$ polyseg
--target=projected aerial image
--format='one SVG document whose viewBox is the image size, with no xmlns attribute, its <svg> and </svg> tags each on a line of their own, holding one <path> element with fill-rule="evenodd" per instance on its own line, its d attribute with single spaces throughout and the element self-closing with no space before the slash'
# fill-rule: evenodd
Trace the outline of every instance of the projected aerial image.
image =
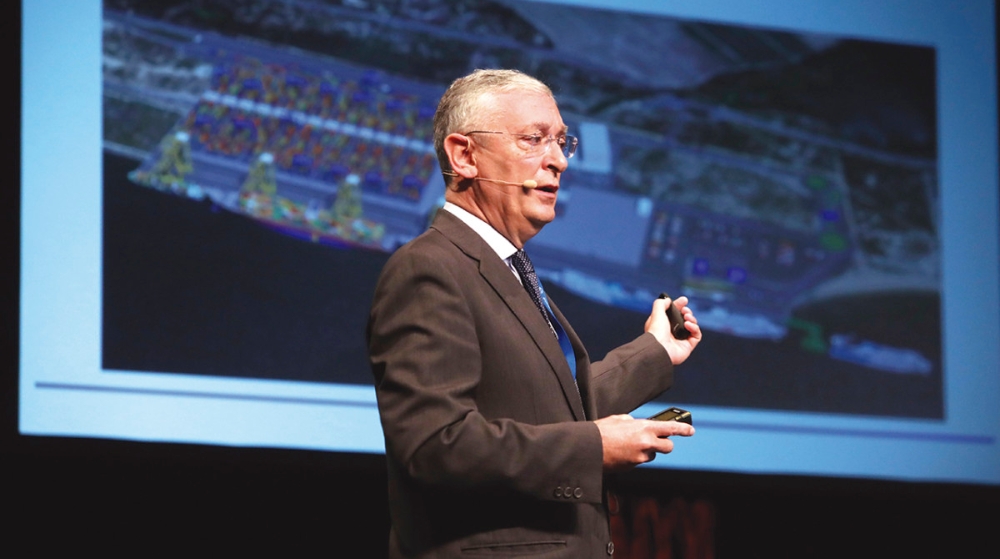
<svg viewBox="0 0 1000 559">
<path fill-rule="evenodd" d="M 935 53 L 933 48 L 525 1 L 105 0 L 103 27 L 103 363 L 104 369 L 370 385 L 363 332 L 377 276 L 391 252 L 423 231 L 443 201 L 444 187 L 432 146 L 431 122 L 438 98 L 452 80 L 479 67 L 519 68 L 551 85 L 579 149 L 562 180 L 556 220 L 527 245 L 539 274 L 595 359 L 639 334 L 652 301 L 661 291 L 689 297 L 705 333 L 703 347 L 685 365 L 663 403 L 942 419 L 939 208 Z"/>
</svg>

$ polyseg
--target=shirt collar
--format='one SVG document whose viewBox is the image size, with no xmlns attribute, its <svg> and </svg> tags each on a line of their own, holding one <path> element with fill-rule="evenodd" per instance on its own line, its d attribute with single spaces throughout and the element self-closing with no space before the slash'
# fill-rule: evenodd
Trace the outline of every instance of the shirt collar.
<svg viewBox="0 0 1000 559">
<path fill-rule="evenodd" d="M 464 209 L 450 202 L 445 202 L 443 209 L 454 215 L 476 232 L 496 253 L 505 263 L 518 249 L 508 240 L 487 223 Z"/>
</svg>

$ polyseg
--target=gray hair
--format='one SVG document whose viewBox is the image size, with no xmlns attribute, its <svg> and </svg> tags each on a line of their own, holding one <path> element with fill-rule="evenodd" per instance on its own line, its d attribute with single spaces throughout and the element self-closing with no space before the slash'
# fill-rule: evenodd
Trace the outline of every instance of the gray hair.
<svg viewBox="0 0 1000 559">
<path fill-rule="evenodd" d="M 553 97 L 551 89 L 539 80 L 517 70 L 499 69 L 479 69 L 468 75 L 455 80 L 441 98 L 434 116 L 434 146 L 442 171 L 451 171 L 450 161 L 444 150 L 444 140 L 449 134 L 466 132 L 481 126 L 482 114 L 486 108 L 485 104 L 489 96 L 517 91 L 547 95 Z"/>
</svg>

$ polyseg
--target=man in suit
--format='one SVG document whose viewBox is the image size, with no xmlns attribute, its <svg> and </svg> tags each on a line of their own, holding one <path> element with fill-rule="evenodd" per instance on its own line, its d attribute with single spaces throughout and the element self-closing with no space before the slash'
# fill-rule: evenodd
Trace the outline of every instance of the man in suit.
<svg viewBox="0 0 1000 559">
<path fill-rule="evenodd" d="M 674 366 L 684 361 L 701 339 L 701 331 L 683 296 L 676 301 L 691 337 L 682 341 L 671 336 L 664 298 L 654 301 L 644 334 L 594 364 L 564 316 L 538 285 L 535 273 L 521 248 L 554 217 L 559 180 L 576 146 L 563 121 L 550 89 L 539 81 L 513 70 L 478 71 L 454 82 L 441 99 L 435 118 L 435 146 L 447 185 L 446 205 L 426 232 L 397 251 L 386 264 L 375 293 L 368 329 L 369 351 L 386 445 L 392 530 L 389 544 L 391 557 L 467 557 L 471 556 L 569 558 L 607 557 L 613 553 L 603 492 L 604 473 L 625 469 L 672 450 L 670 436 L 694 434 L 689 424 L 632 419 L 627 413 L 666 390 L 672 382 Z"/>
</svg>

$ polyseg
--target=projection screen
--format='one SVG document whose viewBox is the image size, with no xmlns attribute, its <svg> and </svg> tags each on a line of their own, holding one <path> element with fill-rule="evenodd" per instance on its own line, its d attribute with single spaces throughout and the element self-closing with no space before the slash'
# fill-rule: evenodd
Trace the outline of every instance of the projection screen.
<svg viewBox="0 0 1000 559">
<path fill-rule="evenodd" d="M 363 331 L 375 280 L 389 253 L 423 230 L 442 201 L 444 187 L 430 143 L 429 124 L 437 99 L 451 80 L 478 67 L 517 67 L 549 83 L 581 148 L 562 181 L 557 219 L 528 244 L 540 276 L 595 358 L 639 334 L 653 298 L 661 291 L 689 297 L 705 332 L 703 344 L 677 372 L 676 387 L 633 414 L 642 418 L 673 404 L 692 410 L 698 434 L 650 465 L 659 468 L 1000 484 L 1000 335 L 996 65 L 993 3 L 913 1 L 651 1 L 323 2 L 52 1 L 23 3 L 21 285 L 19 430 L 22 434 L 368 453 L 384 452 Z"/>
</svg>

